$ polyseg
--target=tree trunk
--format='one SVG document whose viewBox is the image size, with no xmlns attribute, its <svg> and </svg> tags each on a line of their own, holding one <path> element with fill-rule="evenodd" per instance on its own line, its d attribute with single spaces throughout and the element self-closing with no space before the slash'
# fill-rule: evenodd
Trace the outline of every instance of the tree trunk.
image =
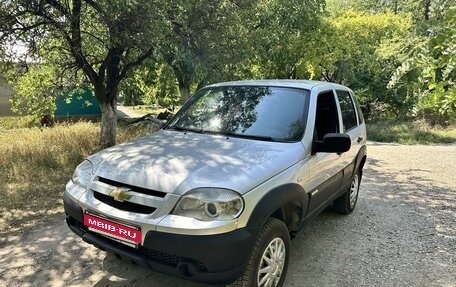
<svg viewBox="0 0 456 287">
<path fill-rule="evenodd" d="M 190 97 L 190 93 L 191 75 L 192 73 L 184 63 L 183 65 L 175 64 L 171 65 L 178 83 L 180 95 L 181 97 L 181 103 L 185 103 L 189 98 Z"/>
<path fill-rule="evenodd" d="M 101 120 L 100 143 L 101 147 L 104 148 L 110 147 L 116 144 L 117 124 L 116 102 L 117 101 L 113 100 L 109 102 L 100 102 L 100 106 L 102 114 Z"/>
<path fill-rule="evenodd" d="M 190 84 L 188 83 L 183 83 L 182 86 L 179 82 L 179 90 L 181 98 L 181 102 L 184 103 L 189 99 L 190 95 Z"/>
</svg>

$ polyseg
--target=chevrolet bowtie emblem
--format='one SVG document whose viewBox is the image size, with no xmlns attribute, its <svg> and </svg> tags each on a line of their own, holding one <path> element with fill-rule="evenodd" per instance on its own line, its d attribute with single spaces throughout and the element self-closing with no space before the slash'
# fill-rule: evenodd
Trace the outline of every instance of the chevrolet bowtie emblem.
<svg viewBox="0 0 456 287">
<path fill-rule="evenodd" d="M 128 191 L 120 189 L 115 189 L 111 191 L 110 196 L 111 196 L 117 201 L 122 202 L 131 198 L 131 195 L 128 194 Z"/>
</svg>

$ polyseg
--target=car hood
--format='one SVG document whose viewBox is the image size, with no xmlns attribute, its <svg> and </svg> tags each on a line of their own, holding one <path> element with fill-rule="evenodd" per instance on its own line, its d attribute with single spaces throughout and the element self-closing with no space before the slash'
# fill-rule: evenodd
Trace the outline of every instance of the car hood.
<svg viewBox="0 0 456 287">
<path fill-rule="evenodd" d="M 262 141 L 216 135 L 164 130 L 160 130 L 155 134 L 113 147 L 102 151 L 90 157 L 89 160 L 94 163 L 96 176 L 131 185 L 167 193 L 182 194 L 191 189 L 202 187 L 219 187 L 235 190 L 242 194 L 246 192 L 292 165 L 302 158 L 304 154 L 304 149 L 301 142 L 293 143 L 283 143 Z"/>
</svg>

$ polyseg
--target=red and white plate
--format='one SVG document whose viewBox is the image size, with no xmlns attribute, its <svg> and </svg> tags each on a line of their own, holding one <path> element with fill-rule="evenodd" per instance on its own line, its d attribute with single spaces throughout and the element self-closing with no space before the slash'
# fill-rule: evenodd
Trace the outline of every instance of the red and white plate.
<svg viewBox="0 0 456 287">
<path fill-rule="evenodd" d="M 89 213 L 84 213 L 84 225 L 88 227 L 92 231 L 110 237 L 114 238 L 123 243 L 129 243 L 134 245 L 141 244 L 142 240 L 142 235 L 140 229 L 136 227 L 118 223 Z"/>
</svg>

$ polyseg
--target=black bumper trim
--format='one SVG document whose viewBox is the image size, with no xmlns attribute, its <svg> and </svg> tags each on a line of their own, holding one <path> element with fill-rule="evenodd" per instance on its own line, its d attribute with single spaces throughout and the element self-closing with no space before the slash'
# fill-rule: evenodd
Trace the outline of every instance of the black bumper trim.
<svg viewBox="0 0 456 287">
<path fill-rule="evenodd" d="M 83 212 L 81 207 L 76 204 L 68 195 L 65 191 L 63 195 L 63 200 L 65 213 L 69 215 L 73 218 L 80 222 L 83 222 Z"/>
<path fill-rule="evenodd" d="M 86 242 L 102 250 L 113 253 L 122 258 L 144 267 L 192 281 L 216 284 L 229 284 L 242 275 L 249 256 L 252 236 L 246 230 L 242 229 L 219 235 L 197 236 L 171 234 L 151 231 L 146 234 L 144 245 L 137 249 L 125 245 L 88 230 L 82 225 L 83 219 L 82 209 L 67 197 L 63 197 L 67 223 L 71 230 Z M 152 250 L 180 259 L 170 264 L 154 259 L 147 250 Z"/>
<path fill-rule="evenodd" d="M 101 250 L 110 252 L 115 254 L 123 258 L 126 258 L 139 265 L 145 267 L 150 267 L 145 257 L 138 252 L 133 252 L 130 250 L 126 249 L 120 244 L 107 239 L 105 239 L 101 236 L 89 232 L 86 232 L 82 235 L 82 239 L 86 242 L 93 245 Z"/>
</svg>

